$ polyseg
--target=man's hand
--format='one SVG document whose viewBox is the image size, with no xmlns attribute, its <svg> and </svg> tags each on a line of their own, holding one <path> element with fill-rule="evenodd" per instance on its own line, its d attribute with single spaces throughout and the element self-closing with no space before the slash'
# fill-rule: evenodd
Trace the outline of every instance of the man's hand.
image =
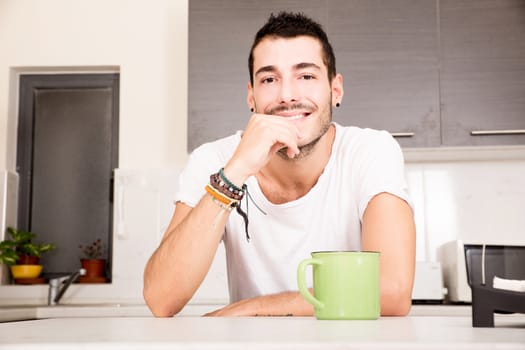
<svg viewBox="0 0 525 350">
<path fill-rule="evenodd" d="M 287 146 L 287 154 L 291 159 L 300 153 L 298 143 L 302 136 L 295 124 L 284 117 L 271 115 L 253 114 L 246 128 L 243 133 L 241 141 L 229 162 L 225 167 L 225 172 L 228 178 L 237 185 L 243 184 L 248 177 L 254 175 L 269 162 L 270 158 L 278 151 Z"/>
<path fill-rule="evenodd" d="M 222 308 L 206 314 L 205 316 L 255 316 L 313 316 L 313 307 L 297 292 L 283 292 L 283 293 L 268 295 L 247 299 L 241 300 L 235 303 L 230 304 Z"/>
</svg>

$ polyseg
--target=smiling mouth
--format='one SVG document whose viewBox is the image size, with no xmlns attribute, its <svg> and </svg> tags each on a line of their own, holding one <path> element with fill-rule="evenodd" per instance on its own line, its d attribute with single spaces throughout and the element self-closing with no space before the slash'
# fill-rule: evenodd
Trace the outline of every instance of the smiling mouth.
<svg viewBox="0 0 525 350">
<path fill-rule="evenodd" d="M 297 120 L 308 117 L 311 114 L 309 113 L 302 113 L 300 114 L 292 115 L 288 116 L 282 115 L 282 117 L 284 117 L 288 120 L 293 120 L 291 121 Z"/>
</svg>

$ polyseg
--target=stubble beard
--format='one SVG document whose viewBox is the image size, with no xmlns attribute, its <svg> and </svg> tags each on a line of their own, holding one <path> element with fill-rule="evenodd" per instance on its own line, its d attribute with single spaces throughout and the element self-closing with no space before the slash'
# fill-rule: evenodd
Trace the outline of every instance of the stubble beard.
<svg viewBox="0 0 525 350">
<path fill-rule="evenodd" d="M 277 153 L 278 156 L 284 160 L 289 161 L 297 161 L 305 158 L 309 156 L 314 150 L 316 146 L 320 140 L 328 131 L 331 125 L 332 121 L 332 108 L 330 104 L 328 119 L 322 118 L 318 135 L 313 140 L 306 144 L 298 147 L 300 152 L 300 153 L 293 158 L 290 158 L 287 154 L 288 147 L 281 148 Z"/>
</svg>

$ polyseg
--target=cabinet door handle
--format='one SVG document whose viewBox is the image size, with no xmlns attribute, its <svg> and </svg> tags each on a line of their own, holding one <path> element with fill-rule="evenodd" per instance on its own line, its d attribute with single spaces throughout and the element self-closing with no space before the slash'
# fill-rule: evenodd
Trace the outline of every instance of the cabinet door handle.
<svg viewBox="0 0 525 350">
<path fill-rule="evenodd" d="M 416 136 L 414 132 L 392 132 L 391 135 L 395 138 L 404 138 Z"/>
<path fill-rule="evenodd" d="M 509 129 L 507 130 L 477 130 L 471 131 L 471 135 L 474 136 L 498 135 L 521 135 L 525 134 L 525 129 Z"/>
</svg>

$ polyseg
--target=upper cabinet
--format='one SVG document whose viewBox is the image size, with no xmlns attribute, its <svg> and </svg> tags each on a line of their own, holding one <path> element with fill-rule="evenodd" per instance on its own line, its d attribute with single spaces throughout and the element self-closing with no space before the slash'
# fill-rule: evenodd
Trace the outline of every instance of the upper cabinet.
<svg viewBox="0 0 525 350">
<path fill-rule="evenodd" d="M 246 101 L 246 85 L 249 80 L 247 59 L 255 32 L 263 25 L 270 13 L 282 10 L 301 11 L 322 23 L 334 47 L 338 71 L 343 74 L 345 94 L 340 108 L 334 108 L 334 120 L 341 124 L 389 130 L 404 147 L 422 147 L 525 144 L 525 0 L 331 0 L 322 2 L 315 0 L 220 1 L 210 0 L 191 0 L 189 4 L 189 100 L 188 145 L 190 150 L 203 143 L 231 134 L 245 126 L 250 115 Z"/>
<path fill-rule="evenodd" d="M 525 0 L 440 0 L 440 29 L 442 62 L 441 75 L 441 98 L 442 144 L 447 146 L 468 145 L 498 145 L 525 144 Z"/>
<path fill-rule="evenodd" d="M 413 1 L 407 0 L 385 1 L 362 1 L 333 0 L 327 2 L 329 20 L 325 23 L 325 28 L 334 48 L 337 62 L 337 68 L 344 78 L 345 94 L 342 105 L 335 113 L 334 119 L 344 125 L 351 125 L 387 130 L 396 136 L 401 145 L 410 147 L 439 146 L 441 141 L 440 134 L 439 93 L 438 46 L 436 5 L 434 1 Z"/>
</svg>

